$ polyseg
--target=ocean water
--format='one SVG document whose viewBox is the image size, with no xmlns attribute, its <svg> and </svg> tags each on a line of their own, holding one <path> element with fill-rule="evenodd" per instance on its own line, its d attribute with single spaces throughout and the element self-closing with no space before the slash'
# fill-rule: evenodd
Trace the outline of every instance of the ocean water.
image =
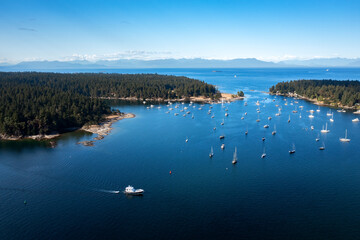
<svg viewBox="0 0 360 240">
<path fill-rule="evenodd" d="M 200 104 L 184 104 L 166 114 L 168 108 L 163 103 L 147 110 L 148 105 L 114 102 L 113 107 L 122 111 L 136 114 L 136 118 L 122 120 L 114 124 L 111 134 L 96 142 L 94 147 L 86 147 L 75 143 L 84 140 L 90 140 L 94 135 L 76 132 L 66 134 L 57 140 L 57 147 L 52 149 L 42 142 L 25 141 L 17 142 L 0 142 L 0 239 L 359 239 L 360 230 L 360 124 L 350 121 L 357 116 L 350 112 L 342 113 L 327 107 L 320 107 L 320 112 L 315 111 L 313 119 L 309 118 L 309 111 L 318 107 L 302 100 L 272 96 L 265 93 L 272 85 L 280 81 L 300 79 L 360 79 L 360 69 L 245 69 L 159 69 L 125 70 L 113 69 L 106 72 L 133 73 L 152 73 L 182 75 L 199 79 L 218 86 L 221 91 L 232 93 L 242 89 L 247 97 L 244 101 L 212 105 L 213 118 L 207 113 L 211 105 L 205 104 L 199 111 Z M 122 190 L 129 184 L 146 191 L 143 197 L 127 197 L 114 191 Z M 343 143 L 338 140 L 344 136 L 346 128 L 351 142 Z M 237 148 L 238 164 L 231 163 L 235 147 Z M 319 132 L 327 122 L 330 132 L 325 135 Z M 180 110 L 186 106 L 191 113 L 185 117 Z M 210 159 L 208 155 L 212 146 L 214 150 L 214 157 Z M 278 111 L 277 105 L 282 107 L 281 116 L 274 116 Z M 327 114 L 330 110 L 334 115 L 334 123 Z M 296 149 L 296 154 L 288 154 L 294 145 Z M 271 134 L 276 125 L 277 135 Z M 267 157 L 259 158 L 265 150 Z M 324 151 L 319 150 L 319 146 L 326 146 Z M 298 113 L 292 113 L 296 106 Z M 224 134 L 224 141 L 218 138 Z M 226 108 L 229 116 L 225 118 Z M 225 149 L 219 147 L 224 143 Z"/>
</svg>

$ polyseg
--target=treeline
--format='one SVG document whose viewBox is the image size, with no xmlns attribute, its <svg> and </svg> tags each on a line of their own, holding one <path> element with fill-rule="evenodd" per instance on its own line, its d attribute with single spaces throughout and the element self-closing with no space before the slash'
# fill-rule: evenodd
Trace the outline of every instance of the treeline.
<svg viewBox="0 0 360 240">
<path fill-rule="evenodd" d="M 0 72 L 0 133 L 17 136 L 43 134 L 66 131 L 67 128 L 80 127 L 88 123 L 99 123 L 104 115 L 111 113 L 110 104 L 101 98 L 111 97 L 120 98 L 133 97 L 141 99 L 150 98 L 157 98 L 170 99 L 194 96 L 204 96 L 213 98 L 219 95 L 214 86 L 197 80 L 181 77 L 152 74 L 107 74 L 85 73 L 68 74 L 54 73 L 24 72 Z"/>
<path fill-rule="evenodd" d="M 278 92 L 278 93 L 282 94 L 295 93 L 304 97 L 311 99 L 315 99 L 319 101 L 322 101 L 326 104 L 331 104 L 337 106 L 347 106 L 352 107 L 360 103 L 360 81 L 356 81 L 320 80 L 297 80 L 295 81 L 285 82 L 281 82 L 270 88 L 269 91 L 274 94 Z"/>
</svg>

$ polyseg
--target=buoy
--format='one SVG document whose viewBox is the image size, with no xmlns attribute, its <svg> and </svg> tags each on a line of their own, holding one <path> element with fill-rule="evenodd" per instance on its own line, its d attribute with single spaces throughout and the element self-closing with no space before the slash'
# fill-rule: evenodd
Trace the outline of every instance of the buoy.
<svg viewBox="0 0 360 240">
<path fill-rule="evenodd" d="M 172 174 L 172 171 L 170 170 L 169 174 Z"/>
<path fill-rule="evenodd" d="M 27 204 L 27 202 L 28 201 L 24 200 L 24 204 Z"/>
</svg>

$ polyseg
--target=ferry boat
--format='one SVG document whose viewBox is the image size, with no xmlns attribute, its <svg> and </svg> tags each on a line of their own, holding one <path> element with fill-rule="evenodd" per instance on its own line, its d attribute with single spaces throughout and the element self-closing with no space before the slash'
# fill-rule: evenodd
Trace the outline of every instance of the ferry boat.
<svg viewBox="0 0 360 240">
<path fill-rule="evenodd" d="M 135 189 L 133 186 L 129 185 L 127 185 L 129 186 L 125 188 L 124 194 L 129 195 L 143 195 L 144 191 L 143 189 Z"/>
</svg>

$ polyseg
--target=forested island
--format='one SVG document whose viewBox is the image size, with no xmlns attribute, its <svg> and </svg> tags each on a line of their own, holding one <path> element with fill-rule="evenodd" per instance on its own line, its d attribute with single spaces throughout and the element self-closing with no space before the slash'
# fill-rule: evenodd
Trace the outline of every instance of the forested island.
<svg viewBox="0 0 360 240">
<path fill-rule="evenodd" d="M 15 136 L 21 137 L 26 136 L 67 132 L 71 129 L 78 128 L 88 124 L 97 124 L 104 120 L 106 116 L 112 114 L 111 107 L 106 99 L 111 98 L 123 99 L 132 98 L 141 100 L 146 99 L 181 99 L 201 96 L 212 99 L 217 98 L 221 95 L 214 86 L 198 80 L 183 77 L 153 74 L 114 74 L 92 73 L 73 73 L 75 74 L 28 72 L 0 72 L 0 139 Z"/>
<path fill-rule="evenodd" d="M 290 96 L 301 97 L 307 99 L 311 101 L 315 101 L 319 104 L 330 105 L 336 107 L 342 107 L 355 108 L 359 106 L 360 102 L 360 82 L 347 80 L 348 81 L 330 80 L 294 80 L 296 81 L 282 82 L 278 83 L 270 88 L 269 91 L 272 94 L 276 94 Z"/>
</svg>

